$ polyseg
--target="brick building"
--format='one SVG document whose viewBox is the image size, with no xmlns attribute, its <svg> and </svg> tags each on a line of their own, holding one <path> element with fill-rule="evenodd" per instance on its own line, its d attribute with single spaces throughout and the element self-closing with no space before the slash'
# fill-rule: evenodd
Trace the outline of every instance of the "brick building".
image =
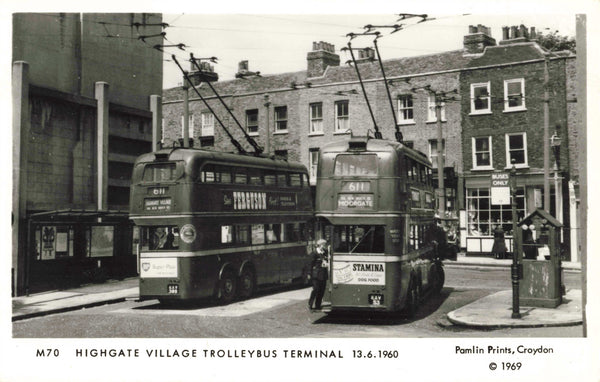
<svg viewBox="0 0 600 382">
<path fill-rule="evenodd" d="M 212 83 L 229 107 L 244 130 L 254 137 L 267 153 L 284 155 L 290 159 L 302 162 L 311 170 L 311 181 L 314 185 L 317 151 L 321 145 L 351 133 L 355 135 L 373 134 L 375 123 L 386 139 L 394 139 L 394 113 L 406 143 L 427 154 L 436 167 L 438 125 L 435 113 L 435 93 L 443 96 L 441 123 L 443 148 L 446 207 L 450 214 L 461 218 L 462 246 L 470 252 L 483 253 L 490 250 L 492 237 L 489 229 L 483 234 L 469 229 L 467 219 L 473 211 L 472 190 L 489 187 L 490 171 L 506 169 L 505 152 L 514 156 L 512 146 L 521 144 L 529 154 L 527 177 L 521 176 L 521 190 L 530 198 L 537 198 L 541 157 L 538 149 L 543 120 L 540 115 L 545 52 L 534 42 L 524 37 L 507 36 L 497 45 L 488 27 L 471 25 L 464 39 L 464 48 L 459 50 L 383 61 L 393 101 L 393 115 L 390 107 L 381 70 L 371 48 L 359 52 L 358 66 L 375 119 L 373 123 L 354 66 L 340 66 L 340 59 L 332 45 L 324 42 L 313 43 L 312 51 L 307 53 L 307 71 L 259 76 L 248 76 L 248 65 L 241 67 L 238 79 Z M 564 143 L 561 150 L 562 190 L 574 165 L 571 152 L 574 141 L 565 136 L 574 132 L 574 106 L 566 101 L 574 90 L 574 55 L 556 54 L 550 56 L 550 76 L 552 85 L 551 126 L 561 124 Z M 193 145 L 222 151 L 235 151 L 233 147 L 210 111 L 193 90 L 188 89 L 189 136 L 193 138 Z M 168 146 L 182 137 L 184 90 L 179 87 L 163 90 L 163 144 Z M 197 86 L 202 96 L 239 142 L 245 143 L 241 131 L 205 83 Z M 473 166 L 473 139 L 480 148 L 482 137 L 487 137 L 494 149 L 494 161 L 485 166 Z M 485 112 L 477 109 L 472 113 L 472 87 L 475 95 L 491 94 Z M 521 212 L 535 207 L 521 195 Z M 510 102 L 508 110 L 504 110 L 505 81 Z M 525 108 L 517 106 L 519 97 L 524 100 Z M 531 181 L 535 184 L 525 190 L 522 185 Z M 508 222 L 500 212 L 502 225 Z M 506 150 L 506 138 L 512 147 Z M 559 200 L 567 193 L 559 191 Z M 514 33 L 523 29 L 513 27 Z M 489 216 L 486 223 L 491 226 Z"/>
<path fill-rule="evenodd" d="M 551 178 L 556 172 L 556 179 L 549 179 L 550 201 L 549 212 L 565 225 L 563 240 L 564 246 L 568 249 L 569 237 L 569 215 L 577 212 L 568 209 L 568 183 L 570 172 L 577 167 L 570 157 L 574 142 L 572 133 L 575 128 L 575 120 L 570 100 L 574 99 L 574 56 L 564 52 L 554 53 L 545 52 L 534 40 L 535 30 L 522 27 L 503 28 L 503 38 L 497 46 L 486 28 L 473 28 L 470 38 L 478 37 L 481 43 L 479 52 L 475 51 L 460 78 L 462 141 L 463 147 L 465 190 L 465 210 L 461 217 L 462 245 L 468 253 L 490 253 L 493 243 L 493 230 L 498 224 L 512 238 L 512 217 L 510 204 L 492 204 L 491 189 L 491 174 L 511 171 L 513 160 L 516 169 L 517 209 L 519 220 L 544 204 L 544 150 L 545 90 L 548 89 L 548 148 L 550 147 L 550 137 L 556 133 L 564 142 L 557 151 L 559 168 L 554 172 L 555 153 L 548 149 L 548 163 Z M 548 80 L 546 88 L 546 69 Z"/>
<path fill-rule="evenodd" d="M 132 166 L 137 155 L 151 150 L 153 119 L 150 100 L 153 94 L 154 109 L 160 110 L 160 94 L 162 87 L 162 54 L 137 40 L 138 33 L 153 34 L 160 33 L 161 14 L 124 14 L 22 13 L 13 15 L 13 270 L 13 295 L 63 287 L 70 283 L 78 283 L 106 277 L 122 277 L 137 274 L 136 258 L 132 244 L 133 228 L 128 218 L 129 189 Z"/>
</svg>

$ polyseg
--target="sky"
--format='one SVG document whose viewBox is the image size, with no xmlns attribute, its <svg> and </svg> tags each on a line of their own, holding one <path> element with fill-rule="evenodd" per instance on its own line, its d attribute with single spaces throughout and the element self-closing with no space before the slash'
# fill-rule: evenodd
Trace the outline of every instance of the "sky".
<svg viewBox="0 0 600 382">
<path fill-rule="evenodd" d="M 185 69 L 189 69 L 190 52 L 197 58 L 217 57 L 218 61 L 213 65 L 221 80 L 232 80 L 238 70 L 238 62 L 248 59 L 250 71 L 259 71 L 264 75 L 306 70 L 306 54 L 312 50 L 312 42 L 323 41 L 334 45 L 336 53 L 340 55 L 342 65 L 350 58 L 349 53 L 339 51 L 348 41 L 347 33 L 363 33 L 365 25 L 386 26 L 405 23 L 403 30 L 390 34 L 392 28 L 379 28 L 383 36 L 377 42 L 383 60 L 388 59 L 429 54 L 463 48 L 463 36 L 468 33 L 468 26 L 482 24 L 491 28 L 492 37 L 498 42 L 502 39 L 502 26 L 524 25 L 545 33 L 557 30 L 562 35 L 575 36 L 575 13 L 563 13 L 495 15 L 475 14 L 428 14 L 429 21 L 416 24 L 422 18 L 415 18 L 399 21 L 399 13 L 371 14 L 285 14 L 253 13 L 191 14 L 185 13 L 163 14 L 163 21 L 167 23 L 165 44 L 186 44 L 185 51 L 175 48 L 166 48 L 164 67 L 164 89 L 182 85 L 181 71 L 171 59 L 171 54 L 175 54 L 177 59 Z M 352 42 L 353 47 L 372 47 L 373 36 L 356 37 Z"/>
</svg>

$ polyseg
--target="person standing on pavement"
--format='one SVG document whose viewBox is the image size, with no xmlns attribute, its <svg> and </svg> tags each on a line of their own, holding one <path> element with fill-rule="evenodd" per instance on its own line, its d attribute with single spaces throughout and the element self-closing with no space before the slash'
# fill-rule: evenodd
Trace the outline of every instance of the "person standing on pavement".
<svg viewBox="0 0 600 382">
<path fill-rule="evenodd" d="M 326 282 L 328 278 L 329 258 L 328 256 L 327 241 L 323 239 L 319 239 L 316 244 L 316 249 L 313 255 L 311 270 L 311 279 L 313 288 L 310 295 L 308 303 L 309 309 L 320 309 L 326 286 Z"/>
</svg>

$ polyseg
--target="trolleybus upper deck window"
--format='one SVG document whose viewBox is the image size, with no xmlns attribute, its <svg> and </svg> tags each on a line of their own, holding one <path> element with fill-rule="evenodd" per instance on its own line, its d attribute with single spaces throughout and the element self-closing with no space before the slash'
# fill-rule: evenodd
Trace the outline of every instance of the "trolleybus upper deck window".
<svg viewBox="0 0 600 382">
<path fill-rule="evenodd" d="M 377 175 L 377 154 L 364 154 L 360 155 L 348 154 L 341 154 L 336 156 L 335 162 L 334 175 L 343 176 L 373 175 Z"/>
<path fill-rule="evenodd" d="M 152 163 L 145 166 L 142 180 L 145 182 L 153 182 L 172 181 L 176 179 L 176 163 Z"/>
</svg>

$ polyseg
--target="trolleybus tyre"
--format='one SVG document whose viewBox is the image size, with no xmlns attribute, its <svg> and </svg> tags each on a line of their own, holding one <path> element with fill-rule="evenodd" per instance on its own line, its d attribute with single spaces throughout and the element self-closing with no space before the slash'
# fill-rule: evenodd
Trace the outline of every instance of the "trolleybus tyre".
<svg viewBox="0 0 600 382">
<path fill-rule="evenodd" d="M 219 302 L 225 304 L 229 303 L 233 301 L 236 295 L 237 284 L 237 280 L 233 272 L 227 270 L 223 272 L 223 273 L 219 281 L 218 288 L 218 293 L 217 298 Z"/>
<path fill-rule="evenodd" d="M 254 292 L 255 286 L 255 276 L 253 271 L 249 268 L 245 268 L 242 272 L 239 278 L 239 294 L 241 298 L 247 298 L 251 297 Z"/>
</svg>

